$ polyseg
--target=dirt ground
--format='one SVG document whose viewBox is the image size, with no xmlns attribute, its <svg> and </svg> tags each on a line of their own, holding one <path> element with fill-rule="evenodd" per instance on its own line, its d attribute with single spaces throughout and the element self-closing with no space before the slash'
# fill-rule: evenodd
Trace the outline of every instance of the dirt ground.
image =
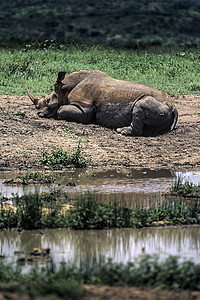
<svg viewBox="0 0 200 300">
<path fill-rule="evenodd" d="M 50 153 L 52 148 L 60 148 L 72 152 L 77 146 L 77 141 L 82 139 L 82 155 L 90 159 L 92 166 L 113 166 L 140 167 L 188 167 L 192 166 L 196 167 L 200 166 L 200 96 L 194 96 L 174 97 L 174 101 L 179 112 L 179 116 L 178 123 L 175 130 L 166 134 L 154 137 L 128 137 L 119 135 L 115 131 L 92 124 L 86 125 L 67 122 L 62 120 L 46 119 L 38 117 L 37 111 L 27 96 L 20 97 L 5 95 L 0 95 L 0 136 L 1 140 L 0 157 L 0 170 L 24 169 L 41 167 L 38 160 L 41 156 L 41 149 L 45 147 Z"/>
<path fill-rule="evenodd" d="M 40 165 L 38 160 L 41 156 L 41 149 L 46 148 L 50 153 L 53 148 L 60 148 L 72 152 L 77 146 L 77 141 L 82 139 L 82 155 L 91 160 L 91 166 L 100 166 L 133 167 L 137 168 L 148 167 L 161 168 L 166 167 L 175 168 L 183 168 L 200 167 L 200 96 L 194 96 L 174 97 L 174 101 L 179 112 L 179 119 L 175 130 L 169 133 L 155 137 L 127 137 L 119 135 L 115 131 L 92 124 L 86 125 L 51 119 L 43 119 L 38 117 L 37 112 L 30 100 L 25 96 L 21 97 L 5 95 L 0 95 L 0 136 L 1 140 L 0 157 L 0 171 L 21 170 L 45 168 Z M 146 299 L 150 300 L 157 299 L 179 299 L 183 300 L 194 299 L 200 299 L 200 292 L 183 292 L 179 293 L 122 287 L 109 287 L 85 286 L 89 299 Z"/>
<path fill-rule="evenodd" d="M 110 287 L 106 286 L 86 285 L 85 288 L 85 300 L 200 300 L 200 292 L 194 292 L 196 291 L 191 292 L 187 291 L 183 292 L 161 291 L 158 291 L 150 289 L 144 289 L 142 290 L 138 288 L 130 287 Z M 8 300 L 6 299 L 15 300 L 20 300 L 18 299 L 25 300 L 44 300 L 49 298 L 38 296 L 30 296 L 19 293 L 13 293 L 10 291 L 4 294 L 0 292 L 0 300 Z"/>
<path fill-rule="evenodd" d="M 200 292 L 191 292 L 187 291 L 183 292 L 161 291 L 158 291 L 150 289 L 142 289 L 131 287 L 111 287 L 113 288 L 106 286 L 95 286 L 87 285 L 89 286 L 85 286 L 85 289 L 89 300 L 97 300 L 103 299 L 108 300 L 106 299 L 113 300 L 125 300 L 129 299 L 134 300 L 200 300 Z"/>
</svg>

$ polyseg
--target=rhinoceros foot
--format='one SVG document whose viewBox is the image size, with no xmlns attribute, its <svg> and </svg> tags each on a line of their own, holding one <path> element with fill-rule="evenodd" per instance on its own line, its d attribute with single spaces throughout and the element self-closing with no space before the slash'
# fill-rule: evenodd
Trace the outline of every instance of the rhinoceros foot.
<svg viewBox="0 0 200 300">
<path fill-rule="evenodd" d="M 133 135 L 132 132 L 132 127 L 130 126 L 127 127 L 119 128 L 116 129 L 117 133 L 127 136 L 129 136 Z"/>
</svg>

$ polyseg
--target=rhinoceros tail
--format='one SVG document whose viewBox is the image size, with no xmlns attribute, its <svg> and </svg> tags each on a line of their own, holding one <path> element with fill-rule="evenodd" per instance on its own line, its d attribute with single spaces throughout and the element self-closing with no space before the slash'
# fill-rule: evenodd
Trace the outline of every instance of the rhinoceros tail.
<svg viewBox="0 0 200 300">
<path fill-rule="evenodd" d="M 173 122 L 170 128 L 170 131 L 174 130 L 178 120 L 178 112 L 176 108 L 174 108 L 172 112 L 173 116 Z"/>
</svg>

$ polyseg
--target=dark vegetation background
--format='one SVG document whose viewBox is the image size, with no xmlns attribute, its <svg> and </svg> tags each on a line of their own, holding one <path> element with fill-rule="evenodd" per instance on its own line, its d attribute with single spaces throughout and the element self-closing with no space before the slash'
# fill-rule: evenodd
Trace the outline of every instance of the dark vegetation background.
<svg viewBox="0 0 200 300">
<path fill-rule="evenodd" d="M 161 46 L 178 45 L 198 46 L 200 43 L 200 1 L 196 0 L 123 0 L 64 0 L 0 0 L 0 40 L 38 40 L 52 39 L 66 42 L 70 42 L 94 44 L 101 44 L 117 46 L 123 46 L 132 48 L 140 46 L 157 45 Z"/>
</svg>

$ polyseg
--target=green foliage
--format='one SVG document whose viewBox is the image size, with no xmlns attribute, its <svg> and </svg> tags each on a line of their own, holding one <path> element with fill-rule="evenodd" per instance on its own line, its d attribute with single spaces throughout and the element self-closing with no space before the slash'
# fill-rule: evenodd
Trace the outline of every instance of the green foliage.
<svg viewBox="0 0 200 300">
<path fill-rule="evenodd" d="M 1 259 L 0 262 L 0 282 L 8 282 L 12 279 L 13 280 L 18 280 L 23 278 L 23 274 L 22 276 L 21 271 L 19 268 L 14 268 L 13 269 L 12 264 L 4 264 L 4 263 Z M 0 289 L 2 288 L 0 285 Z"/>
<path fill-rule="evenodd" d="M 163 49 L 158 51 L 130 50 L 105 48 L 98 46 L 87 46 L 73 45 L 65 46 L 62 50 L 56 49 L 49 49 L 48 51 L 41 49 L 29 49 L 23 48 L 23 43 L 20 49 L 16 47 L 15 49 L 5 48 L 0 48 L 0 94 L 21 95 L 25 95 L 26 91 L 24 87 L 28 86 L 33 95 L 37 96 L 41 96 L 45 93 L 50 93 L 53 89 L 53 85 L 57 76 L 58 71 L 67 71 L 68 74 L 82 69 L 91 70 L 101 70 L 110 76 L 118 79 L 134 81 L 141 81 L 154 87 L 165 91 L 171 94 L 200 94 L 200 86 L 198 80 L 200 70 L 198 50 L 185 50 L 181 47 L 174 50 Z M 24 61 L 29 61 L 27 68 L 19 67 L 20 65 L 24 65 Z"/>
<path fill-rule="evenodd" d="M 65 199 L 67 198 L 67 194 L 64 193 L 60 190 L 62 189 L 53 189 L 48 192 L 45 192 L 40 194 L 40 197 L 45 203 L 49 202 L 53 202 L 58 201 L 64 198 Z"/>
<path fill-rule="evenodd" d="M 102 201 L 97 199 L 93 194 L 89 193 L 86 195 L 82 195 L 81 199 L 74 203 L 74 209 L 71 210 L 69 216 L 69 226 L 75 229 L 103 229 L 116 227 L 120 228 L 124 228 L 133 227 L 133 222 L 132 218 L 133 214 L 133 211 L 125 206 L 119 205 L 116 201 L 112 201 L 108 203 Z"/>
<path fill-rule="evenodd" d="M 36 194 L 25 195 L 22 197 L 15 197 L 14 202 L 17 208 L 16 215 L 17 213 L 18 219 L 17 226 L 21 228 L 28 229 L 37 229 L 42 227 L 42 203 L 41 198 L 40 198 L 38 193 L 34 193 Z"/>
<path fill-rule="evenodd" d="M 91 265 L 85 264 L 78 268 L 74 266 L 66 265 L 62 264 L 60 268 L 56 269 L 53 261 L 44 268 L 40 269 L 33 268 L 28 274 L 22 274 L 20 269 L 15 269 L 9 265 L 0 262 L 0 287 L 2 292 L 20 292 L 32 296 L 44 296 L 50 299 L 66 299 L 66 294 L 68 299 L 83 299 L 84 293 L 82 284 L 98 284 L 112 286 L 131 286 L 140 287 L 181 291 L 182 290 L 200 290 L 200 265 L 188 260 L 188 261 L 181 262 L 179 258 L 175 256 L 169 256 L 164 260 L 160 260 L 158 255 L 142 255 L 133 262 L 129 262 L 125 264 L 113 262 L 112 259 L 103 259 L 99 262 L 95 262 Z"/>
<path fill-rule="evenodd" d="M 134 208 L 130 207 L 125 203 L 119 203 L 115 200 L 108 202 L 101 201 L 93 194 L 89 193 L 80 197 L 77 196 L 77 200 L 70 203 L 67 194 L 59 190 L 53 190 L 48 193 L 36 193 L 20 197 L 16 196 L 11 200 L 16 206 L 15 210 L 10 209 L 6 210 L 3 205 L 3 201 L 1 201 L 0 218 L 0 228 L 18 227 L 27 229 L 48 228 L 65 228 L 67 227 L 75 229 L 96 229 L 119 228 L 139 228 L 147 226 L 153 226 L 173 224 L 191 224 L 200 222 L 200 204 L 196 201 L 186 204 L 183 200 L 173 201 L 164 201 L 155 203 L 151 203 L 147 206 L 141 205 Z"/>
<path fill-rule="evenodd" d="M 193 290 L 195 289 L 199 290 L 200 288 L 199 280 L 200 276 L 200 265 L 196 265 L 194 262 L 186 261 L 180 264 L 178 257 L 174 256 L 169 256 L 165 261 L 159 261 L 159 257 L 156 255 L 143 255 L 135 262 L 130 262 L 125 265 L 121 263 L 114 263 L 111 259 L 99 266 L 95 267 L 88 272 L 90 274 L 88 282 L 91 283 L 91 278 L 98 278 L 98 284 L 113 285 L 124 285 L 150 288 L 176 290 L 189 289 Z"/>
<path fill-rule="evenodd" d="M 79 282 L 70 279 L 68 280 L 60 278 L 57 281 L 57 276 L 54 277 L 56 278 L 49 278 L 44 282 L 38 283 L 39 293 L 40 294 L 46 297 L 48 296 L 57 295 L 56 299 L 66 299 L 72 300 L 77 299 L 83 299 L 84 293 L 84 292 L 83 288 Z M 67 298 L 66 297 L 67 294 Z"/>
<path fill-rule="evenodd" d="M 75 229 L 100 229 L 117 227 L 122 228 L 130 228 L 137 227 L 137 228 L 154 225 L 161 221 L 165 224 L 189 224 L 199 222 L 200 206 L 197 202 L 186 205 L 182 200 L 174 202 L 170 201 L 166 201 L 152 204 L 147 207 L 139 205 L 135 208 L 130 208 L 120 203 L 119 205 L 116 201 L 112 201 L 109 203 L 105 203 L 97 199 L 90 194 L 89 194 L 75 203 L 74 209 L 70 211 L 69 218 L 69 226 Z"/>
<path fill-rule="evenodd" d="M 69 218 L 69 226 L 75 229 L 103 229 L 115 227 L 131 227 L 131 213 L 128 208 L 117 205 L 117 202 L 111 203 L 105 203 L 96 199 L 92 194 L 88 193 L 88 194 L 84 196 L 74 204 L 74 209 L 70 211 Z"/>
<path fill-rule="evenodd" d="M 47 150 L 45 149 L 42 150 L 42 158 L 40 159 L 40 163 L 44 165 L 47 165 L 55 167 L 59 167 L 72 165 L 77 168 L 86 168 L 89 162 L 87 159 L 81 156 L 81 146 L 82 140 L 79 140 L 78 143 L 77 147 L 74 153 L 70 153 L 62 149 L 53 149 L 51 154 L 48 154 Z"/>
<path fill-rule="evenodd" d="M 152 224 L 158 222 L 163 221 L 163 224 L 184 224 L 196 222 L 199 222 L 199 218 L 200 206 L 196 202 L 196 201 L 187 205 L 180 199 L 176 201 L 163 201 L 163 202 L 151 205 L 147 208 L 148 207 L 137 207 L 134 212 L 134 223 L 136 227 L 143 227 L 149 224 Z"/>
<path fill-rule="evenodd" d="M 183 180 L 185 179 L 180 175 L 179 175 L 176 177 L 171 190 L 171 194 L 175 194 L 179 196 L 186 197 L 200 197 L 200 184 L 196 185 L 195 185 L 191 182 L 187 180 Z"/>
<path fill-rule="evenodd" d="M 54 181 L 53 177 L 51 176 L 53 175 L 47 174 L 44 175 L 38 172 L 34 172 L 36 173 L 28 173 L 23 176 L 20 176 L 19 179 L 21 179 L 22 183 L 22 184 L 39 183 L 53 183 Z"/>
<path fill-rule="evenodd" d="M 15 268 L 10 264 L 5 264 L 0 260 L 0 287 L 1 293 L 8 296 L 5 298 L 12 298 L 12 293 L 17 297 L 23 297 L 22 295 L 24 294 L 28 296 L 28 299 L 38 298 L 47 299 L 67 299 L 71 300 L 76 299 L 83 299 L 84 293 L 83 289 L 82 284 L 78 278 L 74 281 L 72 272 L 69 272 L 69 276 L 66 276 L 66 273 L 63 268 L 59 270 L 55 271 L 53 261 L 50 267 L 39 271 L 33 268 L 32 268 L 30 272 L 24 275 L 19 268 Z"/>
<path fill-rule="evenodd" d="M 61 131 L 59 131 L 65 134 L 70 138 L 74 139 L 76 137 L 74 133 L 71 131 L 65 128 Z"/>
<path fill-rule="evenodd" d="M 16 195 L 12 198 L 13 206 L 8 209 L 4 208 L 3 200 L 1 200 L 0 215 L 0 228 L 15 228 L 17 227 L 27 229 L 38 229 L 47 227 L 48 228 L 58 228 L 63 227 L 63 228 L 68 226 L 68 219 L 67 215 L 60 213 L 64 205 L 69 202 L 67 195 L 59 190 L 53 190 L 47 193 L 40 193 L 36 192 L 33 194 L 28 194 L 21 197 Z"/>
<path fill-rule="evenodd" d="M 200 5 L 198 0 L 189 1 L 173 0 L 169 1 L 156 0 L 142 1 L 130 0 L 123 1 L 117 0 L 84 0 L 84 10 L 82 10 L 82 1 L 68 1 L 66 6 L 66 1 L 62 0 L 58 1 L 54 0 L 49 1 L 39 0 L 26 1 L 22 0 L 6 1 L 4 0 L 0 2 L 0 40 L 20 39 L 27 40 L 36 40 L 35 44 L 45 49 L 63 48 L 53 40 L 61 40 L 67 42 L 75 41 L 81 43 L 106 44 L 138 48 L 142 45 L 148 47 L 151 45 L 167 45 L 172 44 L 177 45 L 181 43 L 190 45 L 199 43 L 199 35 Z M 26 68 L 26 60 L 21 68 Z M 45 40 L 44 42 L 36 42 L 38 41 Z M 29 43 L 27 43 L 27 48 L 29 47 Z"/>
</svg>

